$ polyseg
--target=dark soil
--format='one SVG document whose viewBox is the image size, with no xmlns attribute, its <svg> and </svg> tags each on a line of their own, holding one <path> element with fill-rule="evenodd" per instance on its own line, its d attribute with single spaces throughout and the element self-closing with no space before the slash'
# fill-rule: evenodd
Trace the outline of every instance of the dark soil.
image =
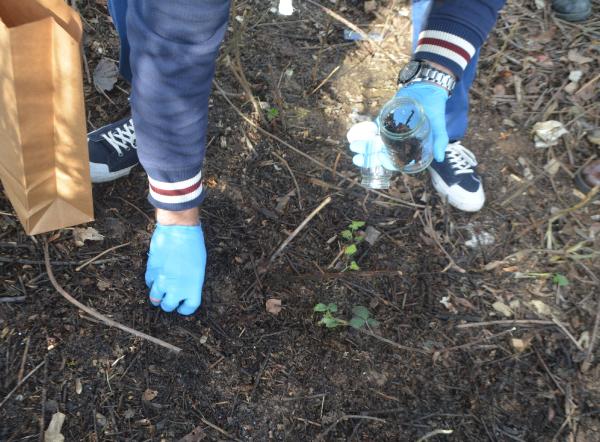
<svg viewBox="0 0 600 442">
<path fill-rule="evenodd" d="M 422 143 L 415 137 L 407 137 L 403 139 L 395 139 L 382 134 L 382 138 L 395 163 L 400 167 L 401 167 L 413 161 L 419 161 L 421 155 Z M 392 115 L 388 115 L 384 121 L 383 125 L 386 130 L 393 134 L 401 135 L 410 132 L 411 128 L 405 124 L 395 122 Z"/>
<path fill-rule="evenodd" d="M 368 192 L 355 183 L 360 172 L 353 166 L 344 138 L 349 125 L 365 116 L 373 117 L 394 92 L 397 71 L 409 53 L 410 31 L 406 1 L 381 1 L 374 12 L 364 12 L 362 1 L 321 2 L 366 30 L 385 33 L 381 46 L 342 40 L 342 25 L 311 3 L 296 1 L 297 14 L 285 18 L 270 12 L 271 2 L 249 0 L 236 3 L 218 66 L 216 81 L 235 106 L 267 131 L 299 149 L 304 156 L 246 123 L 218 91 L 212 96 L 205 177 L 210 192 L 201 209 L 209 257 L 202 307 L 192 318 L 165 313 L 149 305 L 143 277 L 152 224 L 145 174 L 139 167 L 127 178 L 94 187 L 96 221 L 90 224 L 106 238 L 77 248 L 69 228 L 51 235 L 50 253 L 57 280 L 77 299 L 117 321 L 183 348 L 179 355 L 93 320 L 64 300 L 50 285 L 43 264 L 42 238 L 25 236 L 6 199 L 0 195 L 0 402 L 0 438 L 2 442 L 38 439 L 57 410 L 67 415 L 62 431 L 67 441 L 183 440 L 416 440 L 437 430 L 452 430 L 452 434 L 433 434 L 431 441 L 598 441 L 600 391 L 595 322 L 599 306 L 599 204 L 593 201 L 548 224 L 551 215 L 582 201 L 573 184 L 574 173 L 599 150 L 584 135 L 599 123 L 597 97 L 586 88 L 576 94 L 564 91 L 570 70 L 583 71 L 578 88 L 597 78 L 600 34 L 598 21 L 575 25 L 556 20 L 548 10 L 536 10 L 533 1 L 509 3 L 484 50 L 471 104 L 472 120 L 465 144 L 478 156 L 487 196 L 486 208 L 475 214 L 460 213 L 443 204 L 432 189 L 427 175 L 395 178 L 393 187 L 384 194 Z M 118 43 L 104 1 L 76 1 L 85 20 L 87 64 L 91 72 L 102 57 L 118 60 Z M 89 130 L 128 115 L 127 84 L 121 80 L 105 97 L 85 80 Z M 323 328 L 312 308 L 318 303 L 336 303 L 339 318 L 348 320 L 355 305 L 365 306 L 380 324 L 372 331 L 392 344 L 350 328 Z M 550 149 L 535 149 L 530 134 L 532 124 L 549 119 L 561 120 L 571 133 Z M 340 235 L 353 220 L 381 233 L 376 242 L 359 241 L 354 257 L 342 253 L 350 243 Z M 283 241 L 327 195 L 333 198 L 264 273 L 264 264 Z M 78 272 L 75 267 L 108 248 L 130 242 Z M 265 310 L 268 299 L 280 299 L 283 309 L 276 315 Z M 46 362 L 11 395 L 11 390 L 40 363 Z M 263 123 L 252 104 L 252 98 L 265 107 Z M 592 61 L 574 61 L 570 49 Z M 569 285 L 558 285 L 556 275 L 567 278 Z M 240 71 L 247 82 L 246 89 L 239 83 Z M 360 270 L 347 269 L 353 259 Z M 548 248 L 548 230 L 554 241 Z"/>
</svg>

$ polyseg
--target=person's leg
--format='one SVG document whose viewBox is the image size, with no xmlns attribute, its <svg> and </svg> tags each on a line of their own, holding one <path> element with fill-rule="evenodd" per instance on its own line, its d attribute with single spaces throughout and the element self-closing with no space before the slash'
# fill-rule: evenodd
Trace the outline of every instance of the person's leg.
<svg viewBox="0 0 600 442">
<path fill-rule="evenodd" d="M 446 124 L 449 138 L 451 142 L 459 141 L 463 138 L 466 132 L 468 124 L 469 100 L 468 93 L 476 74 L 477 64 L 479 56 L 479 51 L 477 51 L 465 69 L 462 77 L 456 86 L 451 97 L 448 99 L 446 110 Z M 412 43 L 413 52 L 416 47 L 421 32 L 427 24 L 427 18 L 434 0 L 413 0 L 412 7 L 413 38 Z"/>
<path fill-rule="evenodd" d="M 88 147 L 90 162 L 91 179 L 93 183 L 108 182 L 127 175 L 138 163 L 138 158 L 136 150 L 137 145 L 133 123 L 130 116 L 97 129 L 88 134 Z M 128 0 L 108 0 L 108 8 L 120 39 L 120 55 L 119 68 L 122 75 L 131 84 L 131 70 L 129 60 L 129 44 L 127 36 L 126 15 Z"/>
<path fill-rule="evenodd" d="M 434 187 L 441 196 L 447 199 L 450 204 L 464 211 L 479 211 L 484 203 L 485 197 L 481 181 L 474 168 L 476 164 L 474 155 L 460 144 L 466 132 L 468 124 L 469 100 L 468 93 L 476 74 L 479 51 L 477 51 L 472 58 L 463 73 L 446 105 L 446 127 L 450 142 L 446 150 L 446 156 L 443 162 L 433 161 L 429 169 Z M 413 52 L 417 45 L 421 31 L 425 28 L 433 0 L 413 0 L 412 5 L 413 39 Z"/>
<path fill-rule="evenodd" d="M 203 195 L 200 173 L 204 158 L 208 110 L 208 102 L 217 54 L 226 30 L 229 7 L 229 0 L 130 0 L 128 4 L 126 22 L 132 80 L 131 104 L 140 161 L 149 176 L 150 184 L 149 200 L 157 208 L 174 211 L 184 210 L 198 205 Z"/>
<path fill-rule="evenodd" d="M 127 38 L 126 15 L 128 0 L 108 0 L 108 8 L 112 19 L 120 39 L 120 51 L 119 68 L 122 76 L 129 82 L 131 82 L 131 70 L 129 62 L 129 43 Z"/>
</svg>

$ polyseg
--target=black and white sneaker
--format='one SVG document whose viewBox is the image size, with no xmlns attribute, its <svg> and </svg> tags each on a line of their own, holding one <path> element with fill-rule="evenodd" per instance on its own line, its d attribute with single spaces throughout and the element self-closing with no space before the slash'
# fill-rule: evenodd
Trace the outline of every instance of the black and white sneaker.
<svg viewBox="0 0 600 442">
<path fill-rule="evenodd" d="M 436 190 L 442 197 L 447 199 L 450 204 L 460 210 L 470 212 L 474 212 L 478 211 L 482 208 L 485 201 L 485 197 L 481 180 L 475 169 L 477 162 L 474 154 L 458 142 L 454 142 L 449 144 L 446 150 L 444 162 L 439 162 L 433 161 L 429 168 L 433 185 Z"/>
<path fill-rule="evenodd" d="M 91 177 L 92 183 L 97 183 L 108 182 L 127 175 L 138 163 L 136 139 L 134 128 L 132 120 L 129 117 L 112 124 L 102 127 L 88 134 L 88 146 L 89 152 Z"/>
</svg>

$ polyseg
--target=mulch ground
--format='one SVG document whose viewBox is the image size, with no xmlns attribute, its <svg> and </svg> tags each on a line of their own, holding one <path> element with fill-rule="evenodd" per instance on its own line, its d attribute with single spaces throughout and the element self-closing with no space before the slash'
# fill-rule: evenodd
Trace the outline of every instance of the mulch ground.
<svg viewBox="0 0 600 442">
<path fill-rule="evenodd" d="M 595 17 L 579 25 L 558 21 L 547 8 L 538 10 L 533 1 L 509 2 L 483 51 L 478 76 L 472 92 L 470 129 L 464 144 L 477 154 L 488 200 L 484 209 L 475 215 L 458 212 L 439 199 L 426 176 L 395 177 L 391 190 L 376 194 L 360 187 L 344 138 L 351 123 L 372 116 L 394 92 L 397 70 L 410 54 L 409 6 L 400 0 L 380 1 L 372 11 L 363 1 L 320 2 L 363 30 L 385 36 L 378 44 L 345 41 L 342 32 L 346 25 L 313 2 L 296 2 L 296 15 L 283 17 L 271 12 L 272 2 L 250 0 L 236 2 L 220 57 L 212 99 L 205 175 L 209 194 L 201 209 L 209 257 L 202 309 L 191 318 L 162 312 L 148 305 L 143 277 L 152 217 L 143 170 L 138 168 L 127 178 L 94 187 L 96 221 L 89 224 L 105 238 L 76 246 L 71 228 L 49 235 L 52 267 L 60 284 L 78 300 L 117 321 L 182 348 L 179 354 L 105 325 L 69 304 L 51 286 L 43 264 L 43 237 L 26 237 L 3 195 L 0 204 L 0 441 L 39 440 L 56 411 L 66 414 L 62 432 L 67 440 L 280 440 L 595 441 L 600 439 L 597 337 L 600 309 L 600 203 L 581 194 L 572 183 L 575 172 L 599 152 L 587 135 L 599 127 L 598 83 L 600 23 Z M 93 87 L 93 70 L 101 59 L 118 60 L 118 41 L 103 1 L 76 1 L 85 23 L 86 93 L 89 130 L 128 115 L 127 84 L 120 80 L 112 91 L 102 94 Z M 364 306 L 378 326 L 323 328 L 317 303 L 336 304 L 335 318 L 350 321 L 356 306 Z M 570 133 L 551 148 L 535 149 L 530 131 L 535 123 L 552 119 L 562 122 Z M 270 264 L 271 255 L 327 196 L 331 199 Z M 128 243 L 79 270 L 78 266 L 107 249 Z M 268 300 L 281 301 L 280 312 L 267 311 Z M 356 239 L 344 239 L 353 221 Z M 344 253 L 355 242 L 355 254 Z"/>
</svg>

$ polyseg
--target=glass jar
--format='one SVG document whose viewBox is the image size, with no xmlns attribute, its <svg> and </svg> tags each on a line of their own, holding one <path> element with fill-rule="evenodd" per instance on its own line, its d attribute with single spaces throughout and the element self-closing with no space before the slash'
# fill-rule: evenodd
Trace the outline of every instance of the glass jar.
<svg viewBox="0 0 600 442">
<path fill-rule="evenodd" d="M 433 159 L 433 142 L 429 122 L 421 105 L 416 101 L 407 97 L 395 97 L 384 105 L 378 118 L 379 133 L 388 153 L 390 159 L 396 169 L 404 173 L 413 174 L 425 170 L 431 163 Z"/>
</svg>

